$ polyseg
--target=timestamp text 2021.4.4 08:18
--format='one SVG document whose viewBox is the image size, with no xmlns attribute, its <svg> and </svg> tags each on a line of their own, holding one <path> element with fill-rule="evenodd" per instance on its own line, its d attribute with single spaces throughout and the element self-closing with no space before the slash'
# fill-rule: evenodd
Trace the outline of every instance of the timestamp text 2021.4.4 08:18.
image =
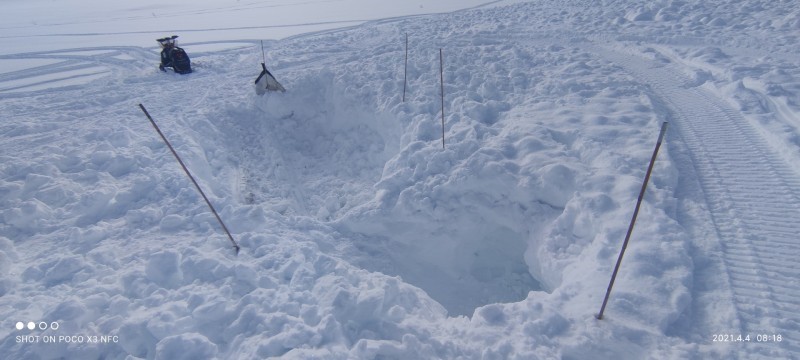
<svg viewBox="0 0 800 360">
<path fill-rule="evenodd" d="M 711 336 L 713 342 L 779 342 L 783 341 L 783 336 L 780 334 L 757 334 L 753 335 L 747 334 L 715 334 Z"/>
</svg>

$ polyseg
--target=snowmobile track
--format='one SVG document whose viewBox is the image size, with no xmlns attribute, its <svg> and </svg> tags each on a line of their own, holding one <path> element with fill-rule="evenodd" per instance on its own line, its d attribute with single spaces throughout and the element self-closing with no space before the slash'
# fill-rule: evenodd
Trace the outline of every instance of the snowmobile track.
<svg viewBox="0 0 800 360">
<path fill-rule="evenodd" d="M 688 148 L 722 246 L 722 256 L 727 274 L 718 274 L 728 277 L 740 325 L 740 329 L 715 329 L 719 334 L 750 335 L 750 341 L 740 345 L 749 347 L 765 357 L 789 358 L 800 351 L 800 318 L 798 314 L 800 287 L 800 268 L 796 260 L 800 254 L 800 222 L 800 177 L 743 116 L 718 98 L 699 87 L 688 87 L 689 80 L 682 78 L 680 70 L 671 64 L 658 64 L 632 54 L 606 48 L 596 48 L 599 54 L 622 67 L 642 82 L 650 87 L 650 91 L 668 107 L 668 114 Z M 781 341 L 773 340 L 772 335 L 781 335 Z M 711 342 L 711 334 L 706 334 Z"/>
<path fill-rule="evenodd" d="M 77 89 L 91 81 L 108 77 L 119 77 L 133 69 L 146 69 L 152 65 L 153 53 L 144 48 L 127 46 L 129 47 L 93 47 L 22 53 L 5 55 L 0 55 L 0 60 L 11 60 L 31 62 L 30 66 L 5 72 L 0 72 L 0 92 L 4 96 L 22 98 L 31 95 L 48 93 L 52 88 L 72 87 Z"/>
</svg>

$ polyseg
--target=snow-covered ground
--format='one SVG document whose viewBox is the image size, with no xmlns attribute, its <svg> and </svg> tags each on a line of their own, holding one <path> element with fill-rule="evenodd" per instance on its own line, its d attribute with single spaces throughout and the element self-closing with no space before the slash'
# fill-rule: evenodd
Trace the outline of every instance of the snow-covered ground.
<svg viewBox="0 0 800 360">
<path fill-rule="evenodd" d="M 794 1 L 496 1 L 369 2 L 365 1 L 203 1 L 184 4 L 157 2 L 128 5 L 96 1 L 9 1 L 3 2 L 0 71 L 0 349 L 6 359 L 257 359 L 273 357 L 304 359 L 643 359 L 790 359 L 800 357 L 800 223 L 800 9 Z M 596 318 L 662 124 L 670 123 L 603 321 Z M 238 256 L 203 201 L 137 105 L 141 103 L 158 122 L 242 247 Z M 196 72 L 185 76 L 158 71 L 157 37 L 178 34 Z M 262 39 L 269 68 L 289 91 L 257 97 L 251 84 L 260 71 Z M 445 145 L 442 149 L 439 49 L 443 54 Z M 403 101 L 405 37 L 409 43 L 406 95 Z"/>
</svg>

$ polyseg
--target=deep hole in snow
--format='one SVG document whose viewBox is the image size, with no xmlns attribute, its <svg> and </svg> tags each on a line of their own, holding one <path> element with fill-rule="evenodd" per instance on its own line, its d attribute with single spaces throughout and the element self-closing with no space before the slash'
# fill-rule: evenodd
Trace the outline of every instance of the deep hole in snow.
<svg viewBox="0 0 800 360">
<path fill-rule="evenodd" d="M 246 111 L 231 109 L 227 115 L 239 129 L 236 142 L 241 144 L 239 169 L 240 175 L 238 190 L 241 202 L 252 204 L 260 204 L 285 214 L 307 216 L 323 221 L 335 220 L 348 210 L 372 198 L 374 194 L 373 186 L 380 178 L 383 165 L 392 154 L 396 153 L 399 140 L 396 120 L 386 115 L 371 113 L 362 110 L 331 90 L 331 83 L 320 80 L 306 80 L 306 83 L 295 84 L 296 89 L 286 94 L 269 94 L 256 100 L 257 109 Z"/>
<path fill-rule="evenodd" d="M 529 268 L 524 259 L 526 248 L 525 235 L 502 225 L 488 224 L 481 219 L 461 216 L 453 226 L 431 228 L 429 224 L 396 224 L 385 227 L 372 225 L 369 236 L 366 232 L 353 236 L 360 254 L 350 261 L 366 269 L 400 277 L 405 281 L 422 289 L 446 308 L 451 316 L 471 315 L 475 309 L 486 304 L 511 302 L 523 300 L 530 291 L 541 290 L 541 285 L 529 272 Z M 378 233 L 373 231 L 382 228 Z"/>
<path fill-rule="evenodd" d="M 400 152 L 400 139 L 404 134 L 399 120 L 390 115 L 370 113 L 336 91 L 331 83 L 317 79 L 298 86 L 298 93 L 281 94 L 257 100 L 258 111 L 248 114 L 233 110 L 229 117 L 238 118 L 243 146 L 240 167 L 243 174 L 243 184 L 239 190 L 244 202 L 261 204 L 287 214 L 309 216 L 322 221 L 333 221 L 342 235 L 335 244 L 324 244 L 323 248 L 336 253 L 340 258 L 364 269 L 400 277 L 406 282 L 420 288 L 447 309 L 450 315 L 470 315 L 482 305 L 523 300 L 530 291 L 541 290 L 541 285 L 530 273 L 524 258 L 527 247 L 527 230 L 510 222 L 497 220 L 497 213 L 514 209 L 499 209 L 489 204 L 471 211 L 455 210 L 451 213 L 454 221 L 445 223 L 413 214 L 397 216 L 382 212 L 350 216 L 353 209 L 375 199 L 375 184 L 380 180 L 387 161 Z"/>
</svg>

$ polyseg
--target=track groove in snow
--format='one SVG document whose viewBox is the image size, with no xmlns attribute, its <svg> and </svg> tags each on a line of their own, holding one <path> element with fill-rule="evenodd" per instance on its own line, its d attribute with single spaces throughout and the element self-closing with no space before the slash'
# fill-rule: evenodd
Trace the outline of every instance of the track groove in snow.
<svg viewBox="0 0 800 360">
<path fill-rule="evenodd" d="M 786 358 L 800 349 L 796 298 L 800 291 L 797 260 L 800 255 L 800 242 L 791 234 L 800 234 L 800 213 L 798 187 L 800 177 L 751 126 L 742 115 L 702 88 L 685 86 L 688 82 L 673 65 L 656 64 L 629 52 L 606 48 L 597 50 L 603 56 L 623 67 L 639 80 L 650 86 L 655 96 L 667 104 L 673 121 L 690 150 L 707 203 L 723 245 L 723 253 L 742 329 L 717 329 L 720 333 L 763 334 L 781 334 L 784 340 L 778 343 L 749 343 L 742 346 L 753 346 L 762 356 L 778 356 Z"/>
<path fill-rule="evenodd" d="M 23 68 L 10 67 L 10 71 L 0 72 L 0 94 L 9 97 L 24 97 L 39 93 L 44 93 L 54 88 L 81 86 L 110 75 L 129 72 L 133 70 L 141 70 L 150 66 L 149 62 L 155 52 L 140 47 L 88 47 L 59 51 L 46 51 L 4 55 L 0 55 L 0 60 L 14 61 Z"/>
</svg>

